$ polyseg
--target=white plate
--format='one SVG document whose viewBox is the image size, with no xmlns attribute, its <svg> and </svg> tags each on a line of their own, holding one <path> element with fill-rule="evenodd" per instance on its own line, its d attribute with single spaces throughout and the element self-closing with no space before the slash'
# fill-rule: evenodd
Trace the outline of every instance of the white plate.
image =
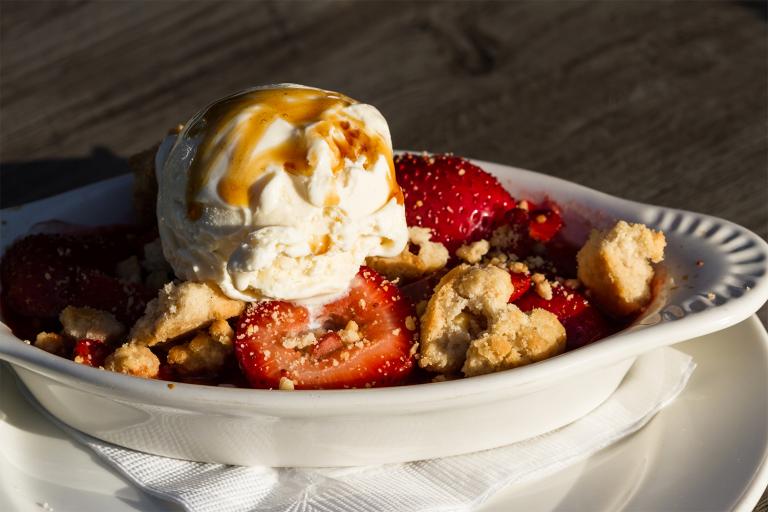
<svg viewBox="0 0 768 512">
<path fill-rule="evenodd" d="M 757 319 L 753 317 L 729 329 L 680 344 L 676 347 L 692 355 L 698 365 L 686 390 L 642 430 L 629 438 L 606 449 L 584 462 L 570 467 L 541 481 L 505 489 L 480 508 L 484 511 L 537 510 L 728 510 L 751 511 L 768 483 L 768 336 Z M 170 505 L 141 493 L 105 467 L 86 449 L 70 440 L 25 401 L 14 383 L 7 366 L 3 366 L 0 384 L 0 411 L 5 420 L 0 423 L 0 510 L 40 512 L 44 502 L 58 512 L 78 511 L 177 510 Z"/>
<path fill-rule="evenodd" d="M 20 342 L 0 323 L 0 358 L 13 363 L 20 378 L 43 406 L 63 422 L 90 435 L 121 446 L 165 456 L 198 461 L 248 465 L 289 466 L 340 466 L 376 464 L 435 458 L 501 446 L 558 428 L 588 413 L 612 394 L 638 354 L 722 329 L 749 317 L 768 299 L 768 244 L 747 229 L 715 217 L 626 201 L 560 179 L 499 164 L 477 162 L 494 175 L 516 196 L 539 200 L 546 194 L 562 205 L 567 235 L 583 242 L 585 225 L 602 226 L 619 218 L 665 230 L 668 243 L 664 269 L 678 284 L 668 289 L 632 326 L 609 338 L 547 360 L 509 371 L 446 382 L 377 389 L 284 392 L 178 384 L 169 389 L 166 382 L 134 378 L 81 365 Z M 5 224 L 3 244 L 26 232 L 33 223 L 52 218 L 68 221 L 101 224 L 131 220 L 131 177 L 119 177 L 1 213 Z"/>
</svg>

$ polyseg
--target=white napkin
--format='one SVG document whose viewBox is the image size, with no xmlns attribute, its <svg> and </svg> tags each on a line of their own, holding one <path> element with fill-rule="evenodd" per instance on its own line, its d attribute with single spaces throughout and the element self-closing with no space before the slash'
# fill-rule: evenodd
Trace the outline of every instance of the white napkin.
<svg viewBox="0 0 768 512">
<path fill-rule="evenodd" d="M 301 511 L 439 511 L 467 510 L 476 507 L 506 485 L 536 479 L 587 458 L 603 448 L 639 430 L 659 411 L 677 397 L 684 388 L 696 365 L 690 356 L 670 348 L 661 348 L 640 357 L 614 394 L 590 414 L 556 431 L 500 448 L 459 456 L 400 464 L 346 468 L 291 468 L 245 467 L 191 462 L 155 456 L 118 447 L 91 437 L 62 425 L 63 429 L 93 450 L 109 464 L 141 488 L 151 494 L 177 503 L 194 512 Z"/>
</svg>

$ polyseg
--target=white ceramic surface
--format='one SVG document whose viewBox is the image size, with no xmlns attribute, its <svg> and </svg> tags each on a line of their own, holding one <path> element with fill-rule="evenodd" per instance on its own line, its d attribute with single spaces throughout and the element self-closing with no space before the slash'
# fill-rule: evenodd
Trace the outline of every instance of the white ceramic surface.
<svg viewBox="0 0 768 512">
<path fill-rule="evenodd" d="M 502 489 L 477 512 L 566 510 L 570 511 L 658 511 L 663 510 L 751 512 L 768 483 L 768 336 L 755 317 L 726 330 L 680 344 L 675 347 L 693 356 L 698 366 L 684 392 L 642 430 L 585 461 L 538 481 Z M 81 512 L 172 511 L 178 508 L 140 492 L 97 459 L 88 449 L 73 441 L 25 401 L 7 366 L 0 366 L 0 510 L 40 512 L 45 502 L 57 512 L 77 511 Z"/>
<path fill-rule="evenodd" d="M 768 299 L 767 262 L 768 244 L 749 231 L 719 218 L 625 201 L 551 177 L 481 161 L 480 166 L 497 175 L 515 196 L 540 199 L 544 192 L 563 206 L 569 237 L 583 237 L 585 224 L 601 225 L 617 217 L 665 230 L 668 241 L 666 271 L 678 284 L 628 330 L 591 345 L 536 364 L 506 372 L 455 381 L 387 389 L 285 392 L 220 388 L 178 384 L 171 388 L 164 382 L 132 378 L 79 365 L 19 342 L 4 325 L 0 325 L 0 357 L 14 364 L 21 379 L 39 401 L 62 421 L 93 436 L 124 446 L 162 455 L 201 461 L 280 466 L 359 465 L 439 457 L 503 445 L 562 426 L 592 410 L 614 390 L 636 356 L 648 350 L 722 329 L 748 317 Z M 52 218 L 89 224 L 125 221 L 130 218 L 130 177 L 121 177 L 1 213 L 4 223 L 3 244 L 26 232 L 36 222 Z"/>
</svg>

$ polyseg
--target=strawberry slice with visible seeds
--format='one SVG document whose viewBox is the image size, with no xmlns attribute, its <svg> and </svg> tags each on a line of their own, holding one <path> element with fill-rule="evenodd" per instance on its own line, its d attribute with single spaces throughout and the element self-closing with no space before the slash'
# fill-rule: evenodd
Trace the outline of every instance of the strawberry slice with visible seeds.
<svg viewBox="0 0 768 512">
<path fill-rule="evenodd" d="M 2 260 L 2 284 L 4 300 L 8 308 L 19 315 L 32 317 L 49 318 L 55 318 L 71 301 L 71 288 L 75 275 L 75 267 L 67 262 L 51 257 L 33 253 L 28 256 L 22 256 L 23 252 L 22 247 L 12 246 Z"/>
<path fill-rule="evenodd" d="M 400 384 L 410 373 L 414 365 L 411 350 L 415 342 L 415 331 L 408 330 L 408 316 L 416 318 L 409 303 L 401 296 L 397 287 L 367 267 L 362 267 L 352 282 L 348 295 L 324 306 L 313 321 L 311 330 L 309 312 L 303 306 L 281 301 L 269 301 L 249 304 L 239 320 L 236 331 L 235 352 L 242 370 L 252 388 L 278 388 L 281 377 L 292 379 L 295 389 L 333 389 L 389 386 Z M 312 340 L 314 336 L 314 342 L 299 343 L 295 340 Z M 350 321 L 355 321 L 357 329 L 350 328 Z"/>
<path fill-rule="evenodd" d="M 74 361 L 78 363 L 94 367 L 99 367 L 103 366 L 105 360 L 112 350 L 103 340 L 81 339 L 76 342 L 73 352 Z"/>
<path fill-rule="evenodd" d="M 503 218 L 504 213 L 515 206 L 515 201 L 495 177 L 464 159 L 450 155 L 430 155 L 402 154 L 395 157 L 396 174 L 403 191 L 408 226 L 426 227 L 432 229 L 432 239 L 445 245 L 451 253 L 465 243 L 489 237 L 492 231 Z"/>
<path fill-rule="evenodd" d="M 86 306 L 110 312 L 119 320 L 127 325 L 132 325 L 143 313 L 147 303 L 156 295 L 145 287 L 141 285 L 111 277 L 97 270 L 87 269 L 76 273 L 71 289 L 71 297 L 69 305 L 80 307 Z"/>
<path fill-rule="evenodd" d="M 541 297 L 534 291 L 530 291 L 519 299 L 515 303 L 522 311 L 527 312 L 535 308 L 540 308 L 555 314 L 566 329 L 568 350 L 578 348 L 614 333 L 616 329 L 605 316 L 604 316 L 590 303 L 586 297 L 577 291 L 561 284 L 552 288 L 552 300 L 547 300 Z"/>
<path fill-rule="evenodd" d="M 128 227 L 94 229 L 83 233 L 69 234 L 41 234 L 31 235 L 16 242 L 7 250 L 0 264 L 4 305 L 15 314 L 42 319 L 55 319 L 67 305 L 87 306 L 112 312 L 122 321 L 131 324 L 141 315 L 147 302 L 154 295 L 142 286 L 122 281 L 112 276 L 117 262 L 137 252 L 142 242 L 141 237 Z"/>
</svg>

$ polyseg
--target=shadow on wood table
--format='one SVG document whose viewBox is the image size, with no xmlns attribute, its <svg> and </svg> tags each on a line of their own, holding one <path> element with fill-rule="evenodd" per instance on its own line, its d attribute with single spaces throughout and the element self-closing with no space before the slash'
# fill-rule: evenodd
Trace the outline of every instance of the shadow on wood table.
<svg viewBox="0 0 768 512">
<path fill-rule="evenodd" d="M 23 161 L 11 161 L 0 164 L 0 205 L 4 208 L 15 206 L 41 198 L 40 190 L 45 189 L 45 195 L 53 195 L 94 182 L 130 172 L 127 161 L 105 147 L 94 147 L 89 156 L 78 158 L 57 158 Z M 30 184 L 38 184 L 31 188 Z"/>
</svg>

